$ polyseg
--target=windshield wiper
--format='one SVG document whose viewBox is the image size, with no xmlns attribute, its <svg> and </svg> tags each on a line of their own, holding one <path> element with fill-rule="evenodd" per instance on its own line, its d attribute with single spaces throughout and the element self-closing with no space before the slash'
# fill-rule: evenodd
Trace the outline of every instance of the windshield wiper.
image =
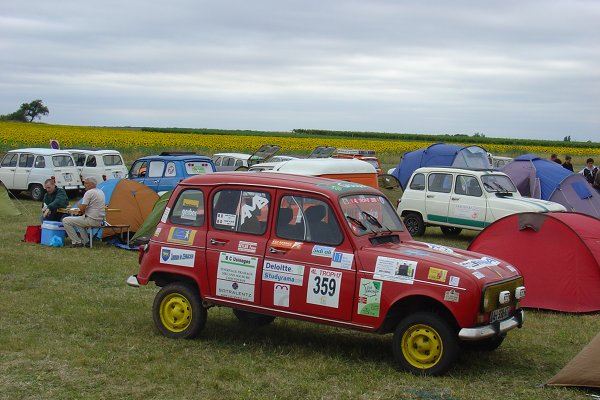
<svg viewBox="0 0 600 400">
<path fill-rule="evenodd" d="M 360 228 L 365 231 L 369 230 L 361 221 L 355 218 L 348 215 L 345 215 L 346 219 Z"/>
<path fill-rule="evenodd" d="M 364 211 L 361 211 L 361 212 L 367 219 L 370 223 L 380 228 L 381 229 L 383 229 L 388 232 L 391 232 L 391 230 L 386 226 L 380 223 L 376 217 L 369 213 Z"/>
</svg>

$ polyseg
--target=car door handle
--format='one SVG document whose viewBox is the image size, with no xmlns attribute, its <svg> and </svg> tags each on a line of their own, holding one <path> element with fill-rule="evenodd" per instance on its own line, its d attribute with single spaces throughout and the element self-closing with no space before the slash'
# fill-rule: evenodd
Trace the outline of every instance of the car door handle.
<svg viewBox="0 0 600 400">
<path fill-rule="evenodd" d="M 425 197 L 429 198 L 433 198 L 436 196 L 432 195 L 428 195 Z"/>
<path fill-rule="evenodd" d="M 450 199 L 455 201 L 461 199 L 458 197 L 450 197 L 452 198 Z"/>
<path fill-rule="evenodd" d="M 228 241 L 223 241 L 214 239 L 210 239 L 210 243 L 214 245 L 219 244 L 226 244 L 227 242 Z"/>
<path fill-rule="evenodd" d="M 279 249 L 272 247 L 270 247 L 269 252 L 272 253 L 285 253 L 288 251 L 286 250 Z"/>
</svg>

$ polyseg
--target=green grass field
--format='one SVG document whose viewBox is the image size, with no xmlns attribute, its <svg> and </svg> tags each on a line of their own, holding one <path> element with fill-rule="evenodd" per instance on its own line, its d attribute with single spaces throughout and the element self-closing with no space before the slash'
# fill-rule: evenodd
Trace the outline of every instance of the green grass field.
<svg viewBox="0 0 600 400">
<path fill-rule="evenodd" d="M 0 275 L 3 285 L 0 291 L 0 399 L 396 399 L 588 399 L 589 391 L 569 388 L 545 388 L 540 386 L 558 371 L 600 331 L 600 316 L 528 311 L 524 328 L 511 332 L 499 350 L 489 353 L 464 352 L 448 375 L 436 378 L 415 376 L 396 370 L 391 352 L 391 336 L 380 336 L 280 318 L 267 327 L 250 329 L 239 323 L 228 308 L 211 308 L 208 313 L 208 322 L 199 339 L 189 341 L 163 338 L 154 327 L 151 315 L 152 300 L 158 289 L 152 285 L 137 289 L 126 286 L 125 279 L 137 271 L 137 254 L 99 243 L 92 249 L 53 248 L 21 242 L 26 226 L 38 223 L 39 203 L 21 198 L 18 205 L 25 213 L 19 217 L 0 217 Z M 437 229 L 430 228 L 422 240 L 465 248 L 475 234 L 467 233 L 454 240 L 443 238 Z"/>
</svg>

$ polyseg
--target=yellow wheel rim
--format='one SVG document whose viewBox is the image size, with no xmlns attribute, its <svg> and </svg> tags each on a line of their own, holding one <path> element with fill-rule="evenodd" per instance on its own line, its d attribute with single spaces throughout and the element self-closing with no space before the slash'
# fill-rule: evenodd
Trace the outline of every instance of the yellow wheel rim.
<svg viewBox="0 0 600 400">
<path fill-rule="evenodd" d="M 443 345 L 442 340 L 436 330 L 429 326 L 420 324 L 411 326 L 402 336 L 402 351 L 405 358 L 412 366 L 421 369 L 428 369 L 434 366 L 440 361 L 443 350 Z"/>
<path fill-rule="evenodd" d="M 182 332 L 189 326 L 192 320 L 192 308 L 187 298 L 179 293 L 173 293 L 168 295 L 161 301 L 160 306 L 159 313 L 161 321 L 164 327 L 173 332 Z"/>
</svg>

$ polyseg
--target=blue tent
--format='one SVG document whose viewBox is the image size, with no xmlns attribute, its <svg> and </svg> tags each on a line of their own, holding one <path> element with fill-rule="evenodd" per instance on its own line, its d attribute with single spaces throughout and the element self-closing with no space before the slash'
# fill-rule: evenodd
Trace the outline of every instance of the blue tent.
<svg viewBox="0 0 600 400">
<path fill-rule="evenodd" d="M 501 171 L 509 175 L 522 195 L 555 202 L 564 205 L 568 211 L 576 211 L 600 218 L 600 195 L 586 180 L 581 174 L 571 172 L 555 162 L 541 158 L 532 154 L 526 154 L 516 158 L 510 163 L 503 167 Z"/>
<path fill-rule="evenodd" d="M 479 146 L 468 146 L 452 145 L 441 143 L 437 143 L 424 148 L 405 153 L 401 159 L 398 165 L 392 174 L 398 179 L 403 189 L 405 188 L 412 173 L 419 167 L 434 166 L 451 166 L 461 168 L 491 169 L 491 167 L 486 150 Z"/>
</svg>

